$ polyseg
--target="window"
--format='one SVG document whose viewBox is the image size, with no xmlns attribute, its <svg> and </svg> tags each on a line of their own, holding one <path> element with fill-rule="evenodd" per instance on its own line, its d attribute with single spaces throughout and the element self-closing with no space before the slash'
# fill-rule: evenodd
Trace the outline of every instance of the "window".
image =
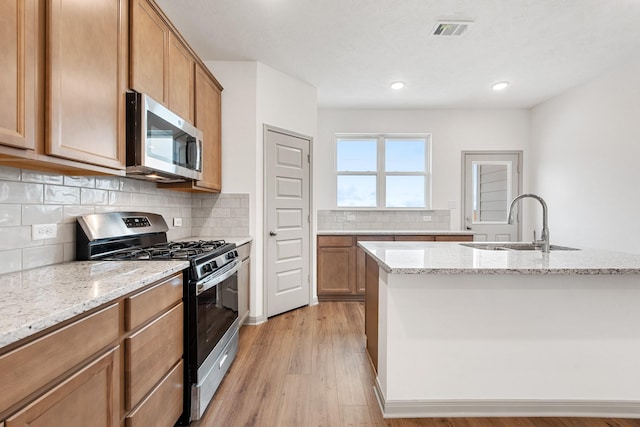
<svg viewBox="0 0 640 427">
<path fill-rule="evenodd" d="M 336 135 L 337 207 L 382 208 L 430 208 L 430 135 Z"/>
</svg>

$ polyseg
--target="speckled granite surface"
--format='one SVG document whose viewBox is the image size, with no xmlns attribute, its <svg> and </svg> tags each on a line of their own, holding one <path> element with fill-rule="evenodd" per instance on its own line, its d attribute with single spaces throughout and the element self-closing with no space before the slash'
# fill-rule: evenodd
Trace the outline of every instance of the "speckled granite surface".
<svg viewBox="0 0 640 427">
<path fill-rule="evenodd" d="M 586 249 L 575 251 L 553 251 L 547 254 L 537 251 L 503 251 L 475 249 L 451 242 L 361 242 L 358 244 L 368 253 L 373 256 L 384 271 L 391 274 L 481 274 L 485 275 L 508 274 L 541 275 L 547 274 L 570 275 L 598 275 L 640 274 L 640 255 L 592 249 Z"/>
<path fill-rule="evenodd" d="M 470 231 L 456 230 L 322 230 L 317 231 L 317 235 L 474 235 L 474 232 Z"/>
<path fill-rule="evenodd" d="M 70 318 L 125 295 L 183 269 L 189 265 L 187 261 L 75 261 L 0 276 L 0 348 L 20 340 Z"/>
</svg>

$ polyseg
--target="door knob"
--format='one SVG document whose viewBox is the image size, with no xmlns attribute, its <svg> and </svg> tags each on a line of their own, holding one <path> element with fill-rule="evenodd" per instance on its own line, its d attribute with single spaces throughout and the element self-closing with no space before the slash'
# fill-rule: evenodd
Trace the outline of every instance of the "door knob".
<svg viewBox="0 0 640 427">
<path fill-rule="evenodd" d="M 277 234 L 278 233 L 274 231 L 270 231 L 269 234 L 271 236 L 276 236 Z"/>
</svg>

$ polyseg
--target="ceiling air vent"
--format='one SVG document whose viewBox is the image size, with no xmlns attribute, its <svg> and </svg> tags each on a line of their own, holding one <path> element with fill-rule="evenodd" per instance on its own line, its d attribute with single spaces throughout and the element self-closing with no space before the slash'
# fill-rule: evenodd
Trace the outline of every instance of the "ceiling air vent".
<svg viewBox="0 0 640 427">
<path fill-rule="evenodd" d="M 432 35 L 439 36 L 460 36 L 464 34 L 468 29 L 472 23 L 472 21 L 439 21 L 436 25 Z"/>
</svg>

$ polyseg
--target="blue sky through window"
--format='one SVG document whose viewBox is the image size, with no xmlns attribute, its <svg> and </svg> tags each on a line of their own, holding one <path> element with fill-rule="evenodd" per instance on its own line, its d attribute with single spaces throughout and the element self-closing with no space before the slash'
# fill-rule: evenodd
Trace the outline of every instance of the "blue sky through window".
<svg viewBox="0 0 640 427">
<path fill-rule="evenodd" d="M 337 207 L 368 207 L 413 208 L 427 207 L 427 173 L 428 137 L 422 138 L 387 138 L 380 137 L 338 138 L 336 142 L 337 198 Z M 385 195 L 386 200 L 381 200 L 378 207 L 378 191 Z M 383 170 L 378 171 L 378 162 Z M 382 158 L 378 160 L 378 152 Z"/>
</svg>

